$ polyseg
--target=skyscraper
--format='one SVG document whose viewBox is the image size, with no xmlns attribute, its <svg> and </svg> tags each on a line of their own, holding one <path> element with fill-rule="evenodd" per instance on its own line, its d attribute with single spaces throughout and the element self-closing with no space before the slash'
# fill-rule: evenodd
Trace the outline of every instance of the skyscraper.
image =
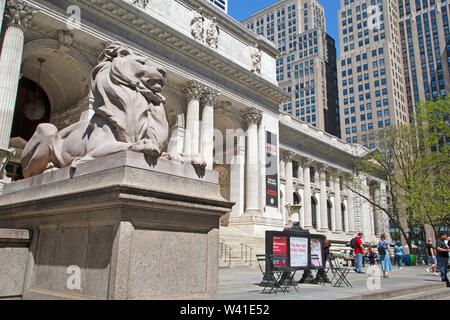
<svg viewBox="0 0 450 320">
<path fill-rule="evenodd" d="M 426 0 L 422 1 L 404 0 L 399 0 L 399 5 L 400 31 L 406 84 L 407 98 L 409 111 L 412 116 L 415 112 L 415 105 L 423 101 L 450 94 L 450 39 L 449 20 L 450 2 L 445 0 Z"/>
<path fill-rule="evenodd" d="M 341 52 L 341 56 L 338 60 L 338 70 L 339 98 L 341 110 L 341 127 L 342 137 L 348 142 L 362 144 L 371 149 L 384 146 L 377 139 L 381 129 L 388 128 L 394 125 L 409 123 L 409 116 L 406 93 L 403 60 L 399 27 L 400 18 L 398 2 L 389 0 L 341 0 L 341 8 L 338 12 L 339 30 L 339 37 Z"/>
<path fill-rule="evenodd" d="M 247 28 L 265 37 L 276 44 L 280 54 L 277 61 L 277 78 L 280 86 L 287 92 L 291 94 L 291 100 L 279 107 L 284 111 L 315 127 L 340 137 L 339 122 L 339 109 L 337 95 L 337 74 L 335 41 L 326 32 L 326 26 L 324 10 L 317 0 L 283 0 L 256 12 L 249 18 L 242 22 Z"/>
</svg>

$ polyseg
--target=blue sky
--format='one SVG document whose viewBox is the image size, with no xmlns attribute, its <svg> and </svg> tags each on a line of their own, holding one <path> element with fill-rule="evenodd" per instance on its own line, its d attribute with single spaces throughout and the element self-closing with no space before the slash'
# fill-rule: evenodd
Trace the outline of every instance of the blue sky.
<svg viewBox="0 0 450 320">
<path fill-rule="evenodd" d="M 249 17 L 253 13 L 263 8 L 276 2 L 278 2 L 274 0 L 228 0 L 228 12 L 230 16 L 239 21 L 241 21 Z M 340 0 L 319 0 L 325 10 L 327 28 L 327 32 L 336 40 L 336 46 L 339 46 L 337 12 L 339 8 Z M 339 54 L 339 48 L 335 48 L 338 50 L 338 56 Z"/>
</svg>

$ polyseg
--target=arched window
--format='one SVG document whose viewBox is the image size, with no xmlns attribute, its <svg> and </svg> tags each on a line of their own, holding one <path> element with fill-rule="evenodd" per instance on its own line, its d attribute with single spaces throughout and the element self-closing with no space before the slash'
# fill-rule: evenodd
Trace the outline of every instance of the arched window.
<svg viewBox="0 0 450 320">
<path fill-rule="evenodd" d="M 333 219 L 332 212 L 332 205 L 331 201 L 328 200 L 327 203 L 327 209 L 328 225 L 328 229 L 331 230 L 332 230 L 332 217 Z"/>
<path fill-rule="evenodd" d="M 317 202 L 315 198 L 313 197 L 311 197 L 311 208 L 312 224 L 313 228 L 317 230 L 318 229 L 317 222 Z"/>
<path fill-rule="evenodd" d="M 347 232 L 345 216 L 346 216 L 346 208 L 344 203 L 342 203 L 341 206 L 341 211 L 342 223 L 342 227 L 344 232 Z"/>
<path fill-rule="evenodd" d="M 293 201 L 294 205 L 296 205 L 301 204 L 301 200 L 299 194 L 295 192 L 293 194 Z"/>
</svg>

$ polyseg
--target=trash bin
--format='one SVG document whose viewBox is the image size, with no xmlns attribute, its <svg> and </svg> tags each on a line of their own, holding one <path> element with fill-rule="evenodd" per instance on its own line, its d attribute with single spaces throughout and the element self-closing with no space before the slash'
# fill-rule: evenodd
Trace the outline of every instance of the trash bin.
<svg viewBox="0 0 450 320">
<path fill-rule="evenodd" d="M 411 266 L 411 255 L 409 254 L 408 253 L 405 257 L 405 265 L 407 266 Z"/>
<path fill-rule="evenodd" d="M 409 255 L 411 256 L 411 266 L 416 266 L 417 264 L 417 256 L 414 254 Z"/>
</svg>

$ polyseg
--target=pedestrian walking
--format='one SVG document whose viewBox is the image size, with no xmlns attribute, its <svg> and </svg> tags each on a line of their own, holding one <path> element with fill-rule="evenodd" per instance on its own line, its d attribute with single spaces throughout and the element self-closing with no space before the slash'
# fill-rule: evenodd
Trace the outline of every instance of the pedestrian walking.
<svg viewBox="0 0 450 320">
<path fill-rule="evenodd" d="M 383 233 L 381 236 L 381 240 L 378 244 L 378 251 L 382 268 L 383 276 L 385 278 L 389 278 L 389 276 L 388 272 L 392 270 L 391 257 L 391 252 L 389 243 L 387 240 L 387 235 Z"/>
<path fill-rule="evenodd" d="M 436 254 L 436 250 L 433 245 L 432 239 L 428 237 L 427 241 L 426 250 L 428 258 L 428 262 L 431 263 L 431 266 L 426 268 L 426 271 L 429 273 L 433 272 L 435 275 L 439 275 L 436 271 L 437 263 Z"/>
<path fill-rule="evenodd" d="M 448 238 L 446 233 L 442 233 L 439 240 L 437 240 L 436 246 L 437 260 L 437 264 L 441 274 L 441 280 L 444 282 L 449 282 L 449 280 L 447 276 L 448 262 L 450 249 L 446 242 Z"/>
<path fill-rule="evenodd" d="M 360 273 L 364 273 L 362 270 L 363 259 L 364 249 L 362 239 L 363 233 L 361 232 L 359 232 L 357 236 L 354 240 L 355 244 L 355 249 L 354 251 L 356 259 L 356 263 L 354 269 L 355 272 Z"/>
<path fill-rule="evenodd" d="M 405 252 L 403 247 L 402 247 L 400 243 L 397 243 L 394 248 L 395 263 L 397 264 L 399 269 L 402 269 L 402 263 L 404 259 L 405 256 Z"/>
</svg>

